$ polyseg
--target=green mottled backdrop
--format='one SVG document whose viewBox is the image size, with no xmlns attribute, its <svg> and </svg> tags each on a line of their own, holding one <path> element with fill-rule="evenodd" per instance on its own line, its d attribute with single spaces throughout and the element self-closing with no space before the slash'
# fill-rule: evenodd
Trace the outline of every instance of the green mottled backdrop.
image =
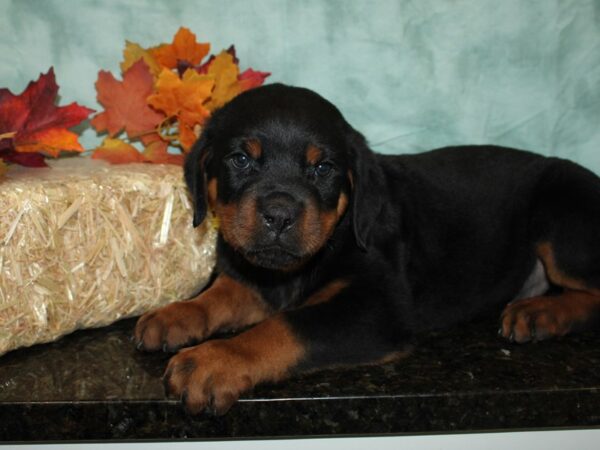
<svg viewBox="0 0 600 450">
<path fill-rule="evenodd" d="M 0 0 L 0 86 L 19 92 L 33 79 L 54 65 L 64 102 L 76 101 L 96 108 L 94 84 L 99 68 L 117 71 L 125 38 L 147 46 L 170 40 L 180 25 L 188 26 L 203 41 L 212 42 L 215 52 L 235 43 L 242 66 L 273 72 L 272 80 L 314 88 L 339 106 L 350 122 L 365 133 L 375 149 L 384 152 L 414 152 L 439 146 L 462 143 L 496 143 L 572 158 L 600 172 L 600 0 L 397 0 L 363 1 L 341 0 L 168 0 Z M 100 141 L 93 131 L 85 130 L 83 144 L 91 148 Z"/>
</svg>

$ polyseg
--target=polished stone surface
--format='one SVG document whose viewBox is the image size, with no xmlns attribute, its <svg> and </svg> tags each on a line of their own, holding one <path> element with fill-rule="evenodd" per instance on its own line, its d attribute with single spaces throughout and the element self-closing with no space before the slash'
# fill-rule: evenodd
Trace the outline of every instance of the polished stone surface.
<svg viewBox="0 0 600 450">
<path fill-rule="evenodd" d="M 187 416 L 177 401 L 165 399 L 160 379 L 169 355 L 139 353 L 129 340 L 135 321 L 127 320 L 106 328 L 76 332 L 55 343 L 15 351 L 0 358 L 0 441 L 199 438 L 231 438 L 438 432 L 600 426 L 600 333 L 589 333 L 548 342 L 526 345 L 511 344 L 499 339 L 493 322 L 469 325 L 451 331 L 423 337 L 413 354 L 403 361 L 376 367 L 328 370 L 298 377 L 276 385 L 261 385 L 238 402 L 225 417 Z"/>
</svg>

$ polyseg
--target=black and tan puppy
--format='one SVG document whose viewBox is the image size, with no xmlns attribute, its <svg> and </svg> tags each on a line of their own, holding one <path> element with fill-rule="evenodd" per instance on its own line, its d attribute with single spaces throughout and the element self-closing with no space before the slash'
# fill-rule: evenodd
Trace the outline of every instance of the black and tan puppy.
<svg viewBox="0 0 600 450">
<path fill-rule="evenodd" d="M 165 384 L 193 414 L 209 408 L 223 414 L 243 392 L 264 381 L 278 381 L 296 372 L 340 365 L 372 364 L 406 356 L 414 333 L 450 326 L 507 305 L 501 317 L 500 335 L 515 342 L 546 339 L 590 326 L 600 315 L 600 178 L 574 163 L 515 150 L 490 146 L 445 148 L 418 155 L 386 156 L 372 153 L 361 134 L 354 130 L 332 104 L 310 90 L 271 84 L 240 95 L 213 115 L 186 161 L 185 176 L 195 203 L 195 226 L 205 218 L 208 207 L 220 219 L 216 281 L 192 301 L 175 303 L 141 317 L 134 332 L 140 347 L 146 350 L 174 350 L 208 340 L 183 350 L 172 358 L 165 374 Z M 242 328 L 255 325 L 233 338 L 206 340 L 219 330 Z"/>
</svg>

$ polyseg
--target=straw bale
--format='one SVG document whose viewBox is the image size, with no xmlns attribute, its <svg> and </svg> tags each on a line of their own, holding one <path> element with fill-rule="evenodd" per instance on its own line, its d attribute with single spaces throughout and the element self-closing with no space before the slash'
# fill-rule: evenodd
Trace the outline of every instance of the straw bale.
<svg viewBox="0 0 600 450">
<path fill-rule="evenodd" d="M 169 165 L 135 164 L 115 166 L 81 157 L 53 161 L 50 169 L 12 169 L 0 185 L 0 354 L 15 348 L 53 340 L 76 329 L 103 326 L 125 317 L 134 316 L 169 302 L 191 297 L 207 283 L 215 261 L 215 232 L 207 221 L 195 230 L 192 226 L 192 206 L 183 181 L 181 167 Z"/>
</svg>

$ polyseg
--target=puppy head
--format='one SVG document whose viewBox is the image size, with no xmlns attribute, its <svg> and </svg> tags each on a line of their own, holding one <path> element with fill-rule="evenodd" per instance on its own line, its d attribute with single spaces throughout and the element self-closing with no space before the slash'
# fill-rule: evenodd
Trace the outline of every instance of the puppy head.
<svg viewBox="0 0 600 450">
<path fill-rule="evenodd" d="M 358 244 L 364 246 L 364 235 L 370 227 L 356 211 L 373 208 L 365 203 L 372 201 L 358 194 L 359 187 L 367 183 L 366 168 L 373 165 L 374 157 L 364 142 L 364 138 L 350 127 L 335 106 L 310 90 L 279 85 L 268 85 L 241 94 L 215 113 L 206 125 L 202 135 L 186 159 L 185 177 L 195 202 L 194 225 L 199 225 L 206 213 L 207 205 L 219 218 L 221 235 L 226 242 L 254 265 L 268 269 L 292 271 L 301 267 L 324 247 L 349 207 L 353 209 L 353 221 Z"/>
</svg>

